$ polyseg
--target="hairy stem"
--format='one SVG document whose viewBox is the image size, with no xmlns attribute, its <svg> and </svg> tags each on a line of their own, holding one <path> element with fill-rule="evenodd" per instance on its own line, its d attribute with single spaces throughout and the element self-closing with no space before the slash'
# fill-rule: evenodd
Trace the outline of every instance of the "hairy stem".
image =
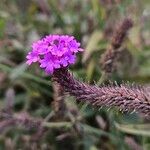
<svg viewBox="0 0 150 150">
<path fill-rule="evenodd" d="M 121 111 L 128 112 L 128 111 L 132 112 L 134 111 L 145 115 L 149 120 L 150 118 L 150 92 L 149 88 L 145 88 L 140 86 L 131 85 L 133 86 L 126 85 L 124 84 L 118 85 L 100 86 L 102 87 L 88 85 L 77 80 L 70 74 L 66 68 L 64 68 L 56 70 L 53 76 L 54 81 L 58 82 L 66 92 L 73 96 L 78 100 L 87 102 L 98 107 L 105 106 L 108 108 L 114 107 L 118 107 Z"/>
<path fill-rule="evenodd" d="M 54 97 L 54 104 L 53 102 L 54 106 L 54 110 L 57 114 L 61 115 L 61 118 L 64 113 L 66 109 L 66 107 L 64 99 L 64 92 L 61 86 L 59 86 L 61 85 L 56 82 L 53 82 Z"/>
</svg>

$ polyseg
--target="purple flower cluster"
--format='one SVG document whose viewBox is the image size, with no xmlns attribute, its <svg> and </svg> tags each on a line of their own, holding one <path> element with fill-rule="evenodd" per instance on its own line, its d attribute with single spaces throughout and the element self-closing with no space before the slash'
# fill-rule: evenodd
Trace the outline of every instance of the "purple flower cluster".
<svg viewBox="0 0 150 150">
<path fill-rule="evenodd" d="M 76 59 L 76 53 L 80 51 L 82 51 L 84 50 L 80 48 L 80 43 L 77 42 L 73 36 L 63 35 L 49 35 L 39 40 L 38 41 L 33 43 L 32 47 L 32 51 L 29 52 L 26 58 L 27 58 L 27 64 L 29 65 L 36 62 L 39 62 L 41 68 L 45 69 L 45 71 L 47 74 L 51 74 L 55 71 L 54 70 L 62 67 L 66 67 L 70 64 L 74 64 Z"/>
</svg>

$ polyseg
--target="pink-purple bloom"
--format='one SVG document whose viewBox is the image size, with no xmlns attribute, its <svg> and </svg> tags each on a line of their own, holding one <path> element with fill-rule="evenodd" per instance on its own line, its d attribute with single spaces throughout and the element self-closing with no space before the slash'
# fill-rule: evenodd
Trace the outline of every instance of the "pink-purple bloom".
<svg viewBox="0 0 150 150">
<path fill-rule="evenodd" d="M 37 62 L 39 63 L 41 68 L 45 69 L 45 71 L 47 74 L 51 74 L 55 71 L 54 70 L 62 67 L 66 67 L 70 64 L 74 64 L 76 60 L 76 53 L 83 50 L 84 49 L 80 48 L 80 43 L 76 41 L 74 37 L 73 36 L 65 35 L 49 35 L 47 36 L 46 36 L 40 40 L 37 41 L 32 44 L 32 49 L 28 54 L 26 58 L 27 58 L 27 64 L 30 65 L 33 63 Z"/>
</svg>

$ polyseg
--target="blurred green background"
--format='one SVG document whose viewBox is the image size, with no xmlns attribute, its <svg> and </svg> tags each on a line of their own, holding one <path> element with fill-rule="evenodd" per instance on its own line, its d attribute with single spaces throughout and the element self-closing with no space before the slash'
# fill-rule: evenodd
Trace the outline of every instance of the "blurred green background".
<svg viewBox="0 0 150 150">
<path fill-rule="evenodd" d="M 123 18 L 128 16 L 133 19 L 134 25 L 130 31 L 123 45 L 126 50 L 117 65 L 117 69 L 109 78 L 109 80 L 120 82 L 127 81 L 146 85 L 150 84 L 150 0 L 59 0 L 0 0 L 0 109 L 2 110 L 10 105 L 14 114 L 19 114 L 25 112 L 34 118 L 39 118 L 43 120 L 48 118 L 48 123 L 54 123 L 48 125 L 45 132 L 43 129 L 35 128 L 30 129 L 26 128 L 22 125 L 12 126 L 14 125 L 5 126 L 6 120 L 0 118 L 0 150 L 3 149 L 13 150 L 17 149 L 22 150 L 28 149 L 57 150 L 133 150 L 150 149 L 150 125 L 148 121 L 135 114 L 123 114 L 115 109 L 108 110 L 104 108 L 93 108 L 83 103 L 77 103 L 73 97 L 64 97 L 67 110 L 64 114 L 57 115 L 54 109 L 53 100 L 54 102 L 51 77 L 45 75 L 36 65 L 32 65 L 30 68 L 25 64 L 27 52 L 31 49 L 31 43 L 48 34 L 67 34 L 74 35 L 76 39 L 81 42 L 82 46 L 85 50 L 84 53 L 79 55 L 77 63 L 70 68 L 76 77 L 84 81 L 92 84 L 100 80 L 102 72 L 101 67 L 99 62 L 102 54 L 104 53 L 110 43 L 111 38 L 115 27 Z M 72 126 L 65 124 L 65 121 L 69 121 Z M 36 135 L 37 139 L 33 140 Z M 42 133 L 38 133 L 42 130 Z"/>
</svg>

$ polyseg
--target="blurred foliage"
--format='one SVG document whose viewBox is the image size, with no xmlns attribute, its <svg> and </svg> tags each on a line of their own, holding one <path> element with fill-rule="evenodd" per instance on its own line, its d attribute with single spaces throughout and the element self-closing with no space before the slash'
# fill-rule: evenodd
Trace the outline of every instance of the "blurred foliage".
<svg viewBox="0 0 150 150">
<path fill-rule="evenodd" d="M 120 20 L 126 16 L 130 16 L 134 22 L 134 27 L 129 31 L 129 35 L 123 46 L 127 51 L 121 55 L 121 59 L 118 63 L 118 70 L 112 74 L 109 80 L 120 82 L 125 81 L 148 85 L 150 84 L 150 1 L 148 0 L 85 0 L 29 0 L 0 0 L 0 108 L 3 109 L 13 100 L 13 110 L 15 113 L 26 112 L 36 118 L 40 118 L 44 119 L 52 115 L 53 117 L 48 118 L 48 122 L 53 124 L 46 124 L 47 128 L 46 132 L 40 136 L 36 135 L 36 131 L 12 126 L 4 130 L 2 128 L 2 122 L 0 122 L 0 149 L 41 149 L 77 150 L 81 149 L 86 150 L 96 150 L 100 149 L 107 150 L 124 150 L 131 149 L 130 144 L 126 143 L 125 139 L 128 135 L 134 140 L 136 144 L 146 150 L 150 149 L 150 126 L 148 122 L 135 114 L 123 114 L 114 108 L 108 111 L 105 108 L 97 109 L 82 103 L 80 104 L 76 103 L 74 99 L 66 97 L 65 102 L 70 113 L 66 112 L 65 116 L 61 116 L 56 120 L 53 105 L 53 93 L 51 80 L 49 76 L 45 76 L 43 72 L 36 65 L 32 65 L 29 70 L 25 62 L 25 56 L 30 49 L 32 42 L 47 34 L 70 34 L 75 36 L 82 44 L 85 49 L 84 53 L 78 56 L 78 62 L 71 69 L 77 77 L 92 83 L 98 82 L 101 78 L 102 72 L 99 62 L 101 55 L 107 48 L 110 42 L 113 30 L 115 26 Z M 64 122 L 66 116 L 70 118 L 69 124 Z M 38 138 L 38 141 L 31 140 L 35 134 Z M 14 90 L 14 94 L 10 94 L 9 89 Z"/>
</svg>

